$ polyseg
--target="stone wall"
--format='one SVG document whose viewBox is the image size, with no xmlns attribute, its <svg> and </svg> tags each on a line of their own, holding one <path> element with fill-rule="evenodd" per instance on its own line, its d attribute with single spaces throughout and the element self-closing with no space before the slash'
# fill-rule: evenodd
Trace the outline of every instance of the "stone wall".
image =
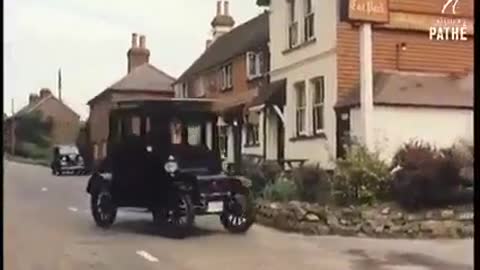
<svg viewBox="0 0 480 270">
<path fill-rule="evenodd" d="M 266 201 L 257 201 L 256 209 L 258 223 L 285 231 L 302 233 L 310 235 L 334 235 L 368 237 L 387 238 L 468 238 L 474 236 L 473 205 L 451 208 L 431 210 L 412 213 L 408 213 L 393 205 L 379 205 L 375 207 L 347 207 L 343 208 L 329 207 L 295 201 L 287 203 L 274 203 Z"/>
</svg>

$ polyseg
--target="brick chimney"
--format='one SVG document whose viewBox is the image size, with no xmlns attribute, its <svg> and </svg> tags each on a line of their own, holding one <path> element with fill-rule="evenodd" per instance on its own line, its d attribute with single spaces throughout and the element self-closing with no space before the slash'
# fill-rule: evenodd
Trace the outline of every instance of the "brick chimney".
<svg viewBox="0 0 480 270">
<path fill-rule="evenodd" d="M 40 97 L 36 94 L 30 94 L 29 97 L 29 104 L 32 104 L 38 101 Z"/>
<path fill-rule="evenodd" d="M 51 95 L 53 94 L 51 92 L 50 89 L 46 88 L 42 88 L 40 91 L 40 98 L 42 99 Z"/>
<path fill-rule="evenodd" d="M 212 38 L 214 42 L 217 39 L 222 35 L 228 32 L 234 27 L 235 23 L 234 19 L 233 18 L 230 14 L 229 7 L 229 2 L 228 0 L 224 0 L 223 3 L 223 13 L 222 10 L 222 1 L 217 1 L 217 13 L 211 23 L 212 29 Z"/>
<path fill-rule="evenodd" d="M 144 64 L 149 62 L 150 51 L 146 48 L 146 37 L 143 35 L 141 35 L 139 41 L 139 46 L 138 43 L 138 35 L 135 33 L 132 34 L 131 47 L 127 52 L 128 62 L 128 73 L 129 73 L 134 69 Z"/>
</svg>

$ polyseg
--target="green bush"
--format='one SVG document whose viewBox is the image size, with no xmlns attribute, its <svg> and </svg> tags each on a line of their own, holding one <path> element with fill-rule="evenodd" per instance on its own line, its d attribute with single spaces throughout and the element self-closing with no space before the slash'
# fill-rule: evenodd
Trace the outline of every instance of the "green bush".
<svg viewBox="0 0 480 270">
<path fill-rule="evenodd" d="M 323 204 L 329 201 L 331 194 L 331 187 L 332 189 L 330 178 L 327 172 L 323 170 L 318 166 L 307 166 L 295 169 L 292 173 L 292 178 L 296 186 L 296 188 L 300 200 L 313 203 L 319 203 Z"/>
<path fill-rule="evenodd" d="M 263 193 L 263 198 L 272 201 L 277 201 L 284 202 L 293 200 L 297 199 L 297 189 L 295 183 L 294 183 L 290 181 L 285 181 L 281 180 L 283 181 L 277 181 L 274 183 L 268 184 L 264 189 L 262 193 Z"/>
<path fill-rule="evenodd" d="M 473 171 L 473 151 L 471 155 L 468 147 L 459 147 L 457 144 L 450 148 L 439 150 L 424 142 L 418 141 L 411 141 L 402 146 L 402 148 L 395 154 L 393 166 L 400 166 L 398 170 L 394 173 L 391 187 L 391 191 L 395 201 L 405 208 L 411 210 L 417 210 L 422 208 L 441 207 L 453 204 L 473 203 L 473 189 L 467 187 L 473 184 L 473 174 L 470 181 L 461 175 L 462 169 L 471 165 Z"/>
<path fill-rule="evenodd" d="M 376 201 L 387 199 L 389 187 L 390 173 L 388 165 L 379 158 L 379 154 L 375 152 L 369 152 L 363 145 L 353 144 L 347 151 L 345 158 L 337 160 L 337 166 L 334 175 L 333 187 L 335 200 L 340 204 L 370 204 Z"/>
<path fill-rule="evenodd" d="M 264 162 L 260 164 L 251 158 L 243 157 L 242 163 L 241 174 L 248 178 L 252 181 L 252 189 L 255 196 L 260 196 L 265 187 L 269 184 L 274 183 L 281 173 L 281 169 L 277 162 Z"/>
<path fill-rule="evenodd" d="M 43 147 L 33 143 L 26 142 L 22 142 L 17 144 L 16 151 L 16 155 L 26 158 L 34 159 L 39 160 L 50 160 L 51 156 L 51 150 L 47 147 Z"/>
</svg>

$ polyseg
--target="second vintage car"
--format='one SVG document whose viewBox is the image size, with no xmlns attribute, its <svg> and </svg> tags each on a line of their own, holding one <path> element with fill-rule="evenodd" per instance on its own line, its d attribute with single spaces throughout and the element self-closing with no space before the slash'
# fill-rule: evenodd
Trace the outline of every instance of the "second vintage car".
<svg viewBox="0 0 480 270">
<path fill-rule="evenodd" d="M 191 230 L 196 215 L 218 215 L 221 223 L 231 233 L 242 233 L 247 231 L 254 222 L 254 209 L 250 189 L 251 182 L 243 177 L 226 175 L 222 170 L 220 155 L 215 138 L 215 115 L 209 111 L 210 104 L 208 100 L 168 100 L 164 101 L 134 102 L 119 103 L 119 107 L 111 111 L 109 138 L 106 159 L 102 161 L 90 179 L 87 190 L 91 197 L 91 208 L 93 217 L 97 225 L 104 228 L 110 227 L 116 219 L 117 207 L 135 207 L 148 209 L 152 214 L 154 223 L 177 237 L 186 237 Z"/>
<path fill-rule="evenodd" d="M 53 159 L 51 165 L 52 174 L 57 175 L 62 175 L 66 173 L 71 173 L 77 175 L 81 174 L 85 174 L 86 171 L 83 157 L 80 154 L 77 146 L 73 145 L 57 145 L 53 147 Z"/>
</svg>

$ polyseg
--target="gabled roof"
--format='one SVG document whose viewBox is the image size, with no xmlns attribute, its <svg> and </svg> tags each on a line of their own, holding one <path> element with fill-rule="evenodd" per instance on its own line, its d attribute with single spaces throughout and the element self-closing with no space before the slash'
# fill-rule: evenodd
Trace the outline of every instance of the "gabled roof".
<svg viewBox="0 0 480 270">
<path fill-rule="evenodd" d="M 177 82 L 182 81 L 189 77 L 218 65 L 224 64 L 227 61 L 238 55 L 268 43 L 269 37 L 269 14 L 266 12 L 236 27 L 229 32 L 221 36 L 211 44 L 197 60 L 178 78 Z"/>
<path fill-rule="evenodd" d="M 41 98 L 34 102 L 28 104 L 21 109 L 13 115 L 13 117 L 17 117 L 28 114 L 36 110 L 37 109 L 48 100 L 55 100 L 61 104 L 68 110 L 70 111 L 77 116 L 79 117 L 81 116 L 63 102 L 58 99 L 54 96 L 52 95 L 48 95 L 47 97 Z"/>
<path fill-rule="evenodd" d="M 146 63 L 134 69 L 128 74 L 89 101 L 88 104 L 92 102 L 107 91 L 111 90 L 118 91 L 145 91 L 154 92 L 158 91 L 159 93 L 164 92 L 173 92 L 172 84 L 176 79 L 162 71 L 158 69 L 154 66 L 148 63 Z"/>
<path fill-rule="evenodd" d="M 377 72 L 374 77 L 374 104 L 379 105 L 395 105 L 414 106 L 433 107 L 456 108 L 473 108 L 473 75 L 469 75 L 463 78 L 456 78 L 447 74 L 410 73 L 394 72 L 384 72 Z M 342 107 L 355 106 L 360 104 L 360 89 L 357 89 L 344 99 L 338 103 L 336 107 Z"/>
</svg>

